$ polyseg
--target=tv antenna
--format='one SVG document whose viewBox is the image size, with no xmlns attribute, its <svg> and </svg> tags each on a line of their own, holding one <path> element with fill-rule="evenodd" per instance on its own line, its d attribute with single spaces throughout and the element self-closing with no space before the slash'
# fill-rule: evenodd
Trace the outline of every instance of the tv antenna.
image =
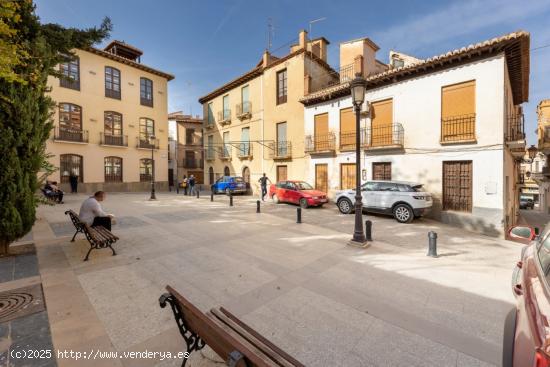
<svg viewBox="0 0 550 367">
<path fill-rule="evenodd" d="M 267 50 L 270 51 L 272 47 L 272 43 L 274 36 L 274 29 L 273 22 L 271 17 L 269 17 L 268 20 L 268 25 L 267 44 Z"/>
</svg>

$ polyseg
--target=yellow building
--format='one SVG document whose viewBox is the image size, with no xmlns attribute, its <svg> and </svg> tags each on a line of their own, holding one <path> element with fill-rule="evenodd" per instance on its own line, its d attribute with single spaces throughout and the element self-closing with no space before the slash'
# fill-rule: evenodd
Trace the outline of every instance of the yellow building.
<svg viewBox="0 0 550 367">
<path fill-rule="evenodd" d="M 227 83 L 199 99 L 204 111 L 205 183 L 210 184 L 223 175 L 233 175 L 242 176 L 254 192 L 259 192 L 258 178 L 265 172 L 271 181 L 289 179 L 304 179 L 309 157 L 305 153 L 304 130 L 304 106 L 298 101 L 312 89 L 326 87 L 338 79 L 337 73 L 326 63 L 326 49 L 329 42 L 324 38 L 308 40 L 306 31 L 300 31 L 298 43 L 290 46 L 290 53 L 283 57 L 276 57 L 265 51 L 262 59 L 252 70 Z"/>
<path fill-rule="evenodd" d="M 168 142 L 167 83 L 173 76 L 140 63 L 142 51 L 123 42 L 113 41 L 103 50 L 92 48 L 75 50 L 77 58 L 59 66 L 59 71 L 67 77 L 62 79 L 50 77 L 48 83 L 51 88 L 51 96 L 56 103 L 54 118 L 55 128 L 45 148 L 51 156 L 50 161 L 58 170 L 50 176 L 50 180 L 61 182 L 62 187 L 67 190 L 70 175 L 78 175 L 79 191 L 90 192 L 101 189 L 107 191 L 140 191 L 149 189 L 153 166 L 157 189 L 168 189 Z M 154 161 L 150 161 L 153 152 Z"/>
<path fill-rule="evenodd" d="M 544 159 L 546 163 L 542 168 L 540 172 L 536 172 L 533 177 L 539 186 L 539 207 L 542 212 L 546 213 L 550 213 L 550 169 L 548 165 L 550 152 L 550 99 L 547 99 L 540 102 L 537 107 L 537 112 L 538 124 L 537 128 L 538 138 L 538 151 L 544 155 Z"/>
<path fill-rule="evenodd" d="M 203 119 L 198 116 L 194 117 L 189 115 L 185 115 L 180 111 L 169 114 L 168 119 L 175 122 L 176 135 L 175 138 L 176 146 L 174 150 L 175 158 L 177 162 L 175 176 L 177 182 L 182 182 L 184 176 L 189 177 L 192 175 L 197 179 L 196 184 L 204 184 L 204 168 L 203 145 L 203 135 L 202 131 L 203 125 Z"/>
</svg>

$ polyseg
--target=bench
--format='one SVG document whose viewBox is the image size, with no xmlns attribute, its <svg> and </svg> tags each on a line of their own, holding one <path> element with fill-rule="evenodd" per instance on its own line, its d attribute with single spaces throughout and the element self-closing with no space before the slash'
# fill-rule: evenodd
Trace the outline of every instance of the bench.
<svg viewBox="0 0 550 367">
<path fill-rule="evenodd" d="M 57 202 L 58 198 L 57 195 L 49 193 L 48 192 L 48 191 L 43 188 L 40 189 L 44 197 L 50 202 Z"/>
<path fill-rule="evenodd" d="M 212 309 L 205 314 L 170 286 L 166 286 L 168 293 L 163 294 L 159 299 L 160 308 L 163 308 L 170 304 L 180 332 L 186 344 L 187 350 L 186 358 L 183 359 L 182 367 L 186 365 L 190 352 L 201 350 L 206 344 L 223 359 L 229 367 L 251 367 L 255 366 L 262 367 L 296 367 L 305 366 L 289 355 L 243 322 L 223 307 Z"/>
<path fill-rule="evenodd" d="M 78 233 L 83 233 L 90 244 L 90 247 L 83 261 L 87 261 L 92 250 L 109 247 L 112 251 L 112 255 L 114 256 L 117 254 L 112 246 L 119 238 L 113 234 L 113 233 L 101 226 L 92 227 L 81 221 L 76 213 L 72 210 L 69 210 L 64 213 L 69 216 L 76 229 L 76 232 L 70 242 L 74 242 L 75 238 Z"/>
</svg>

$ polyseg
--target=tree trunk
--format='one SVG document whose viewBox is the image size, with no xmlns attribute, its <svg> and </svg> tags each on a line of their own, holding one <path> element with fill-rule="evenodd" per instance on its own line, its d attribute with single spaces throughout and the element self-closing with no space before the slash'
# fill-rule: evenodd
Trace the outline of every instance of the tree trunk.
<svg viewBox="0 0 550 367">
<path fill-rule="evenodd" d="M 9 242 L 5 240 L 1 240 L 0 238 L 0 257 L 8 255 L 9 248 L 10 242 Z"/>
</svg>

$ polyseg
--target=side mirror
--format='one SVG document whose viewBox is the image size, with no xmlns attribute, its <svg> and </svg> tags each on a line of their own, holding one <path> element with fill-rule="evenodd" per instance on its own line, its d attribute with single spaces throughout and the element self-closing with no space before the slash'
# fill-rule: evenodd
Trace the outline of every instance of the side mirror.
<svg viewBox="0 0 550 367">
<path fill-rule="evenodd" d="M 537 234 L 537 237 L 540 233 L 539 227 L 534 227 L 534 230 L 536 236 Z"/>
</svg>

